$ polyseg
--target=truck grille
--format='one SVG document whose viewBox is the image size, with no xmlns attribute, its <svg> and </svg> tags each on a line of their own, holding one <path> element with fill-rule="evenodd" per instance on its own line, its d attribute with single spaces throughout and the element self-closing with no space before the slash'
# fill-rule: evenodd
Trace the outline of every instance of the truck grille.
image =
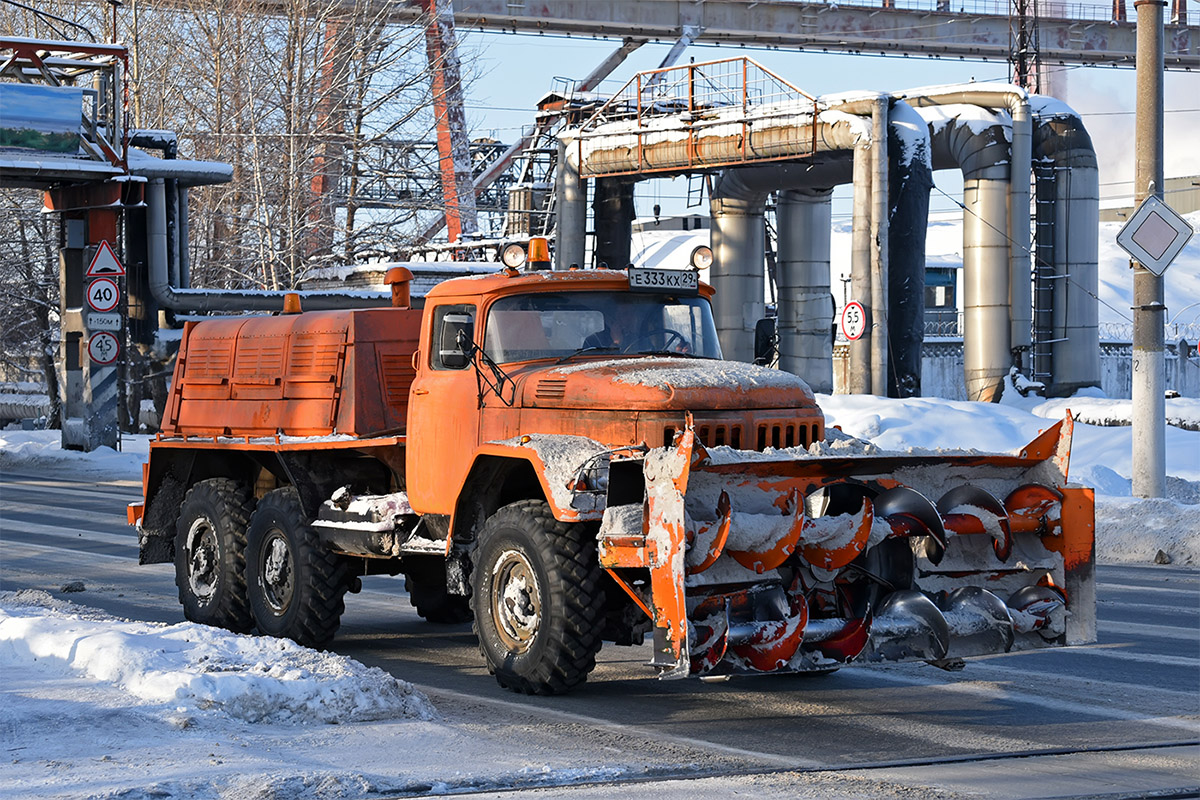
<svg viewBox="0 0 1200 800">
<path fill-rule="evenodd" d="M 706 447 L 728 446 L 737 449 L 742 449 L 744 436 L 744 426 L 740 423 L 708 423 L 696 422 L 695 429 L 697 440 Z M 674 439 L 677 429 L 669 426 L 664 429 L 664 446 L 669 446 Z"/>
<path fill-rule="evenodd" d="M 735 449 L 752 448 L 761 452 L 768 448 L 807 447 L 821 436 L 818 424 L 790 419 L 777 421 L 767 421 L 748 426 L 756 435 L 753 442 L 746 440 L 746 426 L 739 422 L 722 423 L 697 421 L 695 425 L 697 440 L 706 447 L 728 446 Z M 670 446 L 678 429 L 673 426 L 666 426 L 663 433 L 663 446 Z"/>
</svg>

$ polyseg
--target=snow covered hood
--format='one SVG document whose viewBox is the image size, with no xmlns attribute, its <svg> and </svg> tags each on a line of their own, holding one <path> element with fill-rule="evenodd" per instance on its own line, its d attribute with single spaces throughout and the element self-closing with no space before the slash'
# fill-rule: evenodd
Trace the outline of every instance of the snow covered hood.
<svg viewBox="0 0 1200 800">
<path fill-rule="evenodd" d="M 739 362 L 704 359 L 656 357 L 585 361 L 534 372 L 528 376 L 523 388 L 526 407 L 591 409 L 617 409 L 699 410 L 776 408 L 810 408 L 816 406 L 813 392 L 801 378 L 786 372 Z"/>
</svg>

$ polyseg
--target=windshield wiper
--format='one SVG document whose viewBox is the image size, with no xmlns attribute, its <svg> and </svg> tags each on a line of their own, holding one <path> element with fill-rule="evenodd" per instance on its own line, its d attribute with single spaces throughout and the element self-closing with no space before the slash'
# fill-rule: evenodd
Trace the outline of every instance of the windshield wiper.
<svg viewBox="0 0 1200 800">
<path fill-rule="evenodd" d="M 616 352 L 620 349 L 615 346 L 591 346 L 578 349 L 558 359 L 555 364 L 560 364 L 576 356 L 588 353 L 603 352 Z"/>
<path fill-rule="evenodd" d="M 691 353 L 685 353 L 672 350 L 644 350 L 637 351 L 636 355 L 648 355 L 667 356 L 694 359 L 706 359 L 710 357 Z"/>
</svg>

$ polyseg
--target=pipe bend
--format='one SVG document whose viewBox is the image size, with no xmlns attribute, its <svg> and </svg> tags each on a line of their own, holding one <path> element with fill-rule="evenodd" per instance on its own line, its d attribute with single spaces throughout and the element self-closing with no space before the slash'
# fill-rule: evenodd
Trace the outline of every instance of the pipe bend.
<svg viewBox="0 0 1200 800">
<path fill-rule="evenodd" d="M 161 177 L 148 181 L 146 189 L 149 274 L 149 291 L 162 307 L 178 311 L 282 311 L 285 295 L 294 293 L 279 291 L 260 291 L 175 289 L 169 281 L 167 261 L 168 239 L 166 219 L 166 200 L 165 183 Z M 309 310 L 385 306 L 390 305 L 390 294 L 378 293 L 301 293 L 304 305 Z"/>
</svg>

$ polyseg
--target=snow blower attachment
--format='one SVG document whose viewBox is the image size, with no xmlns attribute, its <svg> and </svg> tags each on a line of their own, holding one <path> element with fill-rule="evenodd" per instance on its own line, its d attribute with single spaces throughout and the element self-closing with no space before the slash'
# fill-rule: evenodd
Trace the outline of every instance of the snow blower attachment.
<svg viewBox="0 0 1200 800">
<path fill-rule="evenodd" d="M 851 663 L 918 660 L 956 669 L 962 657 L 1092 641 L 1095 637 L 1093 555 L 1094 506 L 1091 490 L 1065 485 L 1073 422 L 1069 415 L 1015 455 L 811 455 L 799 450 L 762 453 L 703 448 L 689 423 L 670 446 L 648 452 L 642 465 L 645 504 L 608 507 L 599 534 L 601 564 L 654 622 L 654 664 L 662 677 L 709 676 L 772 672 L 822 672 Z"/>
</svg>

